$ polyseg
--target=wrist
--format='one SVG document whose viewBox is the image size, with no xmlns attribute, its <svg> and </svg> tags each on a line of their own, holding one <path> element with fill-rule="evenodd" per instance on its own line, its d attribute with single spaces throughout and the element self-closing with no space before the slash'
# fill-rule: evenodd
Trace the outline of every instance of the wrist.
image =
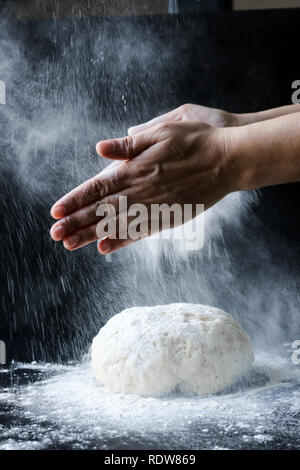
<svg viewBox="0 0 300 470">
<path fill-rule="evenodd" d="M 255 122 L 255 113 L 244 113 L 246 114 L 238 113 L 232 113 L 231 116 L 231 121 L 232 123 L 230 127 L 239 127 L 247 125 L 252 123 Z"/>
<path fill-rule="evenodd" d="M 219 122 L 217 123 L 217 127 L 222 127 L 220 128 L 227 127 L 237 127 L 244 124 L 242 124 L 242 119 L 240 114 L 231 113 L 226 111 L 220 111 L 219 114 Z M 214 125 L 216 125 L 215 122 Z"/>
<path fill-rule="evenodd" d="M 255 159 L 247 156 L 248 147 L 246 150 L 245 143 L 247 140 L 247 126 L 240 127 L 236 126 L 237 127 L 229 127 L 220 130 L 223 149 L 224 163 L 224 171 L 228 185 L 229 192 L 248 190 L 253 189 L 257 187 L 255 179 L 256 171 Z"/>
<path fill-rule="evenodd" d="M 230 113 L 226 113 L 227 115 L 227 125 L 224 127 L 238 127 L 242 125 L 243 125 L 243 116 L 242 114 Z"/>
<path fill-rule="evenodd" d="M 230 185 L 230 191 L 249 190 L 264 187 L 295 182 L 300 180 L 299 150 L 300 146 L 300 128 L 299 119 L 300 113 L 292 114 L 264 121 L 238 127 L 231 127 L 220 129 L 223 143 L 224 153 L 224 164 L 223 166 L 226 171 L 226 178 Z"/>
</svg>

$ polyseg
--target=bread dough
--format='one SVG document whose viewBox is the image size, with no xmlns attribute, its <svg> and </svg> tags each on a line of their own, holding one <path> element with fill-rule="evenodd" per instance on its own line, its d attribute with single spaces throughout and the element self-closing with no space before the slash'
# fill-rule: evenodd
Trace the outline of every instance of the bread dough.
<svg viewBox="0 0 300 470">
<path fill-rule="evenodd" d="M 249 371 L 254 358 L 252 344 L 247 334 L 232 316 L 216 308 L 203 305 L 178 303 L 163 306 L 129 308 L 111 318 L 94 339 L 92 346 L 92 366 L 95 377 L 103 384 L 109 387 L 112 391 L 145 396 L 159 396 L 176 391 L 185 394 L 213 394 L 223 390 Z"/>
</svg>

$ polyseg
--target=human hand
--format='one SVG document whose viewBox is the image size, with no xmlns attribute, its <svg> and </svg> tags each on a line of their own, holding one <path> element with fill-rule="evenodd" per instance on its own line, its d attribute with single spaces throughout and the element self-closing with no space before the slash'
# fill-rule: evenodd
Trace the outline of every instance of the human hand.
<svg viewBox="0 0 300 470">
<path fill-rule="evenodd" d="M 96 231 L 99 218 L 96 214 L 99 205 L 110 204 L 115 207 L 118 218 L 118 202 L 120 196 L 127 196 L 129 206 L 136 203 L 143 204 L 149 209 L 151 205 L 165 203 L 171 206 L 175 203 L 180 204 L 204 204 L 206 210 L 227 194 L 235 189 L 230 162 L 226 153 L 224 130 L 197 122 L 163 122 L 143 132 L 122 138 L 104 141 L 97 143 L 97 151 L 102 157 L 121 161 L 118 165 L 109 167 L 95 177 L 84 183 L 59 200 L 52 208 L 51 213 L 53 217 L 60 220 L 51 228 L 52 238 L 56 241 L 63 241 L 65 248 L 73 251 L 98 239 Z M 99 242 L 98 247 L 100 253 L 105 254 L 112 252 L 133 242 L 131 238 L 123 239 L 112 239 L 108 237 Z"/>
<path fill-rule="evenodd" d="M 231 127 L 240 125 L 239 122 L 239 115 L 231 113 L 218 109 L 187 103 L 167 113 L 157 117 L 145 123 L 132 127 L 128 131 L 129 135 L 133 135 L 144 131 L 160 123 L 167 122 L 176 122 L 195 121 L 205 123 L 217 127 Z"/>
</svg>

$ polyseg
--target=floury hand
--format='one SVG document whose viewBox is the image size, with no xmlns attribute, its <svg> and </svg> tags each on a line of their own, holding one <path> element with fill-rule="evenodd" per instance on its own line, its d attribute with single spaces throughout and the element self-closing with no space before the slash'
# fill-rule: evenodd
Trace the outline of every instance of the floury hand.
<svg viewBox="0 0 300 470">
<path fill-rule="evenodd" d="M 236 188 L 229 183 L 236 181 L 228 174 L 230 169 L 225 150 L 223 129 L 196 122 L 163 122 L 140 133 L 122 138 L 104 141 L 97 143 L 97 151 L 102 157 L 122 161 L 119 165 L 110 167 L 105 171 L 78 187 L 62 198 L 54 205 L 51 212 L 53 217 L 60 220 L 52 227 L 51 234 L 55 241 L 63 240 L 65 248 L 74 250 L 98 239 L 96 231 L 99 219 L 96 214 L 100 204 L 114 205 L 118 218 L 119 196 L 127 196 L 128 206 L 138 203 L 146 206 L 150 217 L 152 204 L 167 204 L 170 208 L 174 203 L 183 206 L 187 204 L 204 204 L 206 209 Z M 135 241 L 130 238 L 124 239 L 111 239 L 109 237 L 99 242 L 99 251 L 103 254 L 110 253 Z"/>
</svg>

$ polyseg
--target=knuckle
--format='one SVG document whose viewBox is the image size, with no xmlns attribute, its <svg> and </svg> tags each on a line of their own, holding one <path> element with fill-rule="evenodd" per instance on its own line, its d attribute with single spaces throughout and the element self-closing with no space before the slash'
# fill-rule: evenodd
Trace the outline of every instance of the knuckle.
<svg viewBox="0 0 300 470">
<path fill-rule="evenodd" d="M 109 177 L 108 176 L 104 183 L 104 192 L 103 197 L 109 194 L 116 192 L 119 187 L 121 179 L 122 179 L 123 171 L 122 173 L 120 169 L 115 170 Z"/>
<path fill-rule="evenodd" d="M 168 121 L 164 121 L 166 122 L 163 122 L 159 124 L 158 123 L 158 128 L 161 130 L 169 130 L 172 124 L 172 123 Z"/>
<path fill-rule="evenodd" d="M 135 164 L 130 166 L 130 175 L 128 175 L 131 181 L 134 180 L 138 178 L 144 177 L 147 173 L 147 165 L 146 165 L 142 162 L 135 162 Z"/>
<path fill-rule="evenodd" d="M 179 107 L 179 111 L 180 110 L 182 114 L 186 114 L 191 110 L 192 104 L 190 103 L 186 103 L 182 105 Z"/>
<path fill-rule="evenodd" d="M 94 214 L 98 215 L 99 211 L 99 209 L 101 206 L 101 201 L 97 201 L 92 205 L 92 210 L 90 211 Z"/>
<path fill-rule="evenodd" d="M 77 228 L 77 221 L 75 217 L 73 216 L 67 216 L 65 219 L 65 226 L 66 226 L 69 233 L 73 231 Z"/>
<path fill-rule="evenodd" d="M 101 200 L 102 201 L 98 201 L 94 204 L 93 208 L 94 212 L 96 215 L 96 217 L 103 217 L 104 215 L 109 216 L 114 216 L 115 214 L 115 209 L 113 203 L 113 199 L 110 197 L 106 197 Z"/>
<path fill-rule="evenodd" d="M 181 119 L 179 120 L 183 121 L 198 120 L 196 117 L 195 111 L 197 106 L 198 106 L 198 110 L 200 107 L 198 104 L 196 107 L 195 105 L 190 103 L 187 103 L 183 105 L 180 111 Z"/>
<path fill-rule="evenodd" d="M 113 172 L 112 178 L 111 180 L 113 185 L 119 185 L 117 184 L 121 182 L 120 181 L 129 175 L 130 169 L 129 171 L 129 166 L 125 164 L 121 164 L 123 165 L 118 165 L 120 166 L 116 168 L 114 174 Z"/>
<path fill-rule="evenodd" d="M 88 194 L 92 196 L 93 197 L 100 197 L 100 198 L 105 194 L 106 186 L 103 180 L 96 179 L 90 182 L 87 190 Z"/>
<path fill-rule="evenodd" d="M 168 122 L 164 122 L 158 125 L 157 132 L 158 137 L 164 140 L 167 139 L 173 139 L 176 135 L 176 123 L 167 121 Z"/>
<path fill-rule="evenodd" d="M 126 136 L 122 141 L 123 149 L 122 149 L 125 155 L 130 156 L 132 156 L 134 153 L 134 141 L 133 136 Z"/>
<path fill-rule="evenodd" d="M 159 178 L 163 176 L 165 172 L 164 169 L 164 165 L 161 163 L 157 162 L 157 163 L 153 165 L 152 170 L 152 176 L 156 178 Z"/>
<path fill-rule="evenodd" d="M 182 105 L 178 108 L 181 109 L 182 111 L 186 111 L 190 108 L 190 104 L 188 103 L 186 103 Z"/>
<path fill-rule="evenodd" d="M 163 137 L 167 136 L 170 131 L 172 127 L 172 123 L 168 121 L 157 124 L 155 127 L 155 129 L 154 131 L 156 136 L 160 137 L 164 136 Z"/>
</svg>

